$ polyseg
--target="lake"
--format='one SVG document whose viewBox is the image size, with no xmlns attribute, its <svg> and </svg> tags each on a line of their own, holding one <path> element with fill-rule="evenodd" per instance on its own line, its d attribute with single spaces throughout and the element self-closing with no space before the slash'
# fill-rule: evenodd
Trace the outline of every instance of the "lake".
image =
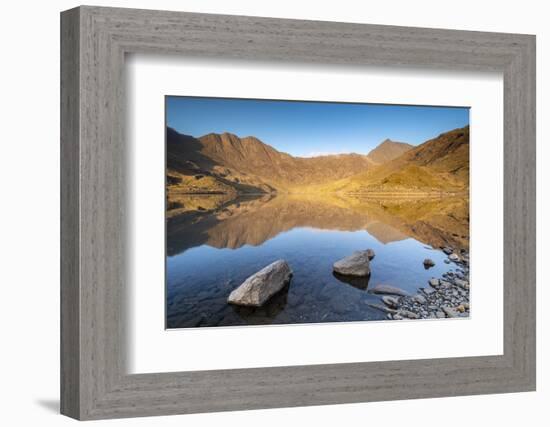
<svg viewBox="0 0 550 427">
<path fill-rule="evenodd" d="M 383 283 L 399 287 L 411 293 L 428 286 L 428 280 L 454 270 L 456 266 L 445 262 L 447 256 L 440 250 L 444 245 L 468 250 L 469 232 L 468 199 L 457 197 L 414 199 L 400 198 L 372 199 L 325 195 L 267 195 L 233 199 L 225 195 L 183 197 L 178 205 L 167 212 L 166 309 L 166 328 L 365 321 L 386 319 L 386 313 L 368 305 L 380 302 L 380 296 L 368 292 L 372 286 Z M 227 304 L 227 296 L 248 277 L 278 259 L 286 260 L 294 272 L 290 284 L 260 308 L 239 307 Z M 355 251 L 372 248 L 376 254 L 371 263 L 371 276 L 367 279 L 351 279 L 333 275 L 331 264 Z M 436 262 L 434 267 L 426 269 L 422 263 L 426 257 Z"/>
</svg>

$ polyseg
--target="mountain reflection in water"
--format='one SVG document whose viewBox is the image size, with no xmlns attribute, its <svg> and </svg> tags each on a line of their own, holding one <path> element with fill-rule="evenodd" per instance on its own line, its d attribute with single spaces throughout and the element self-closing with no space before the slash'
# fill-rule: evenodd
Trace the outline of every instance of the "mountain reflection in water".
<svg viewBox="0 0 550 427">
<path fill-rule="evenodd" d="M 345 197 L 334 195 L 269 195 L 232 199 L 226 195 L 190 196 L 181 197 L 178 206 L 167 212 L 167 328 L 203 326 L 332 322 L 383 319 L 385 315 L 366 304 L 379 301 L 379 297 L 365 292 L 369 286 L 384 282 L 414 292 L 425 285 L 430 277 L 440 275 L 450 268 L 444 263 L 445 255 L 438 249 L 443 246 L 468 249 L 469 235 L 469 207 L 467 198 L 432 198 L 416 199 L 396 198 L 376 199 Z M 244 308 L 227 305 L 227 296 L 248 277 L 270 263 L 281 258 L 286 259 L 295 273 L 290 284 L 261 308 Z M 352 279 L 332 274 L 332 263 L 356 250 L 374 248 L 376 256 L 371 263 L 372 273 L 370 279 Z M 422 264 L 424 258 L 432 258 L 437 265 L 427 271 Z"/>
</svg>

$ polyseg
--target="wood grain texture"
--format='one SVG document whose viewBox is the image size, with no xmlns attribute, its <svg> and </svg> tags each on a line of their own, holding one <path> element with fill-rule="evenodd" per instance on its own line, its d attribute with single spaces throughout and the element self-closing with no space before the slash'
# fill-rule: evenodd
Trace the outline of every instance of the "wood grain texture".
<svg viewBox="0 0 550 427">
<path fill-rule="evenodd" d="M 535 36 L 356 24 L 92 7 L 82 7 L 62 13 L 62 177 L 62 413 L 78 419 L 93 419 L 327 404 L 535 390 Z M 129 375 L 125 369 L 126 346 L 125 301 L 128 279 L 126 205 L 126 166 L 124 56 L 128 53 L 174 54 L 195 57 L 291 62 L 295 64 L 318 63 L 355 67 L 365 65 L 471 70 L 501 71 L 504 76 L 505 101 L 504 118 L 505 195 L 504 202 L 504 355 L 497 356 L 246 369 Z"/>
<path fill-rule="evenodd" d="M 61 138 L 60 161 L 62 166 L 61 177 L 61 266 L 61 337 L 60 341 L 61 369 L 60 383 L 61 387 L 61 412 L 76 418 L 80 412 L 80 383 L 79 378 L 80 368 L 79 321 L 80 317 L 79 292 L 79 176 L 79 98 L 80 92 L 78 75 L 80 66 L 79 59 L 79 10 L 72 10 L 65 13 L 61 21 L 61 78 L 62 98 L 60 115 L 61 119 Z"/>
</svg>

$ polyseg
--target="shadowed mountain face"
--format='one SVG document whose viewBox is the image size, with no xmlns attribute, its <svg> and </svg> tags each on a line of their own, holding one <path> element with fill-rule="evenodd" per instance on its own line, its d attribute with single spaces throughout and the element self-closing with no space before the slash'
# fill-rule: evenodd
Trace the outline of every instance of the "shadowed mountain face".
<svg viewBox="0 0 550 427">
<path fill-rule="evenodd" d="M 170 128 L 167 128 L 166 140 L 167 148 L 167 185 L 169 202 L 175 202 L 180 194 L 226 194 L 234 196 L 238 194 L 271 192 L 276 190 L 259 177 L 225 167 L 226 162 L 222 160 L 223 153 L 233 151 L 231 158 L 237 163 L 235 150 L 231 150 L 226 146 L 231 145 L 231 141 L 226 140 L 223 146 L 214 142 L 206 143 L 191 136 L 181 134 Z"/>
<path fill-rule="evenodd" d="M 180 134 L 173 129 L 167 128 L 167 154 L 168 186 L 176 193 L 200 194 L 237 193 L 256 193 L 280 191 L 286 192 L 295 187 L 316 184 L 345 178 L 369 169 L 374 164 L 367 156 L 356 154 L 349 154 L 322 156 L 311 158 L 300 158 L 281 152 L 253 137 L 240 138 L 230 133 L 216 134 L 211 133 L 198 138 Z"/>
</svg>

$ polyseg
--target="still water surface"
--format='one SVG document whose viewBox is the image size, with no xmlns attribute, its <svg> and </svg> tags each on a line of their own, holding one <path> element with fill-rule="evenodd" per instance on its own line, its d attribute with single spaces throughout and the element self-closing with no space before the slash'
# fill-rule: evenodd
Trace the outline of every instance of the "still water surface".
<svg viewBox="0 0 550 427">
<path fill-rule="evenodd" d="M 379 302 L 381 297 L 368 293 L 369 288 L 379 283 L 392 284 L 413 293 L 426 286 L 429 278 L 440 276 L 454 267 L 443 262 L 446 258 L 439 246 L 450 244 L 456 247 L 466 247 L 468 239 L 468 206 L 464 199 L 401 200 L 377 201 L 277 196 L 251 199 L 226 200 L 222 197 L 196 196 L 183 205 L 191 208 L 168 214 L 167 235 L 167 328 L 175 328 L 378 320 L 384 319 L 386 314 L 366 304 Z M 294 273 L 290 284 L 261 308 L 245 308 L 227 304 L 227 296 L 248 277 L 277 259 L 286 259 Z M 371 275 L 369 279 L 350 279 L 333 275 L 331 264 L 355 251 L 373 248 L 377 256 L 371 261 Z M 424 258 L 430 258 L 437 264 L 428 270 L 423 267 Z"/>
</svg>

